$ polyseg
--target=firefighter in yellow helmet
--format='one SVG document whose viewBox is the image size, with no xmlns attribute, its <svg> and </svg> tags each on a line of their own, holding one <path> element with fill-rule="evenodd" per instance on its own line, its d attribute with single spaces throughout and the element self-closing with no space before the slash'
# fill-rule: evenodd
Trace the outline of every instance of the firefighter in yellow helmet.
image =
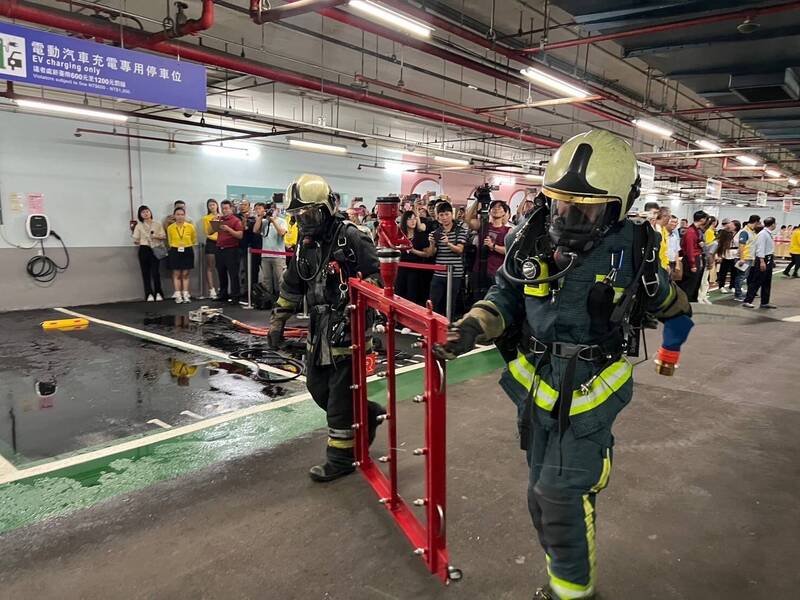
<svg viewBox="0 0 800 600">
<path fill-rule="evenodd" d="M 351 328 L 348 307 L 349 301 L 348 278 L 360 274 L 365 280 L 380 283 L 379 264 L 374 243 L 342 214 L 336 211 L 335 197 L 330 187 L 322 177 L 304 174 L 288 187 L 285 198 L 288 213 L 298 225 L 298 239 L 294 255 L 282 277 L 279 297 L 272 315 L 269 337 L 271 347 L 276 348 L 280 344 L 287 319 L 306 301 L 310 319 L 305 361 L 307 387 L 313 399 L 327 413 L 328 437 L 325 462 L 310 469 L 309 476 L 316 482 L 327 482 L 354 472 L 354 452 L 352 383 Z M 379 416 L 386 413 L 378 403 L 369 402 L 370 441 L 374 438 Z"/>
<path fill-rule="evenodd" d="M 436 350 L 442 358 L 452 358 L 471 349 L 477 338 L 500 341 L 519 330 L 516 353 L 510 355 L 507 343 L 498 344 L 509 362 L 499 384 L 517 406 L 520 438 L 529 466 L 528 505 L 545 556 L 549 581 L 534 593 L 541 600 L 595 597 L 596 550 L 595 543 L 596 496 L 610 481 L 614 440 L 611 430 L 618 413 L 630 402 L 633 390 L 632 367 L 627 357 L 637 355 L 643 314 L 648 311 L 664 323 L 664 340 L 656 361 L 659 373 L 671 375 L 692 326 L 690 307 L 684 294 L 673 284 L 658 260 L 658 239 L 647 222 L 634 222 L 625 217 L 639 193 L 640 182 L 635 155 L 626 140 L 599 129 L 578 135 L 565 142 L 548 163 L 537 208 L 508 236 L 506 260 L 489 292 L 454 327 L 447 343 Z"/>
</svg>

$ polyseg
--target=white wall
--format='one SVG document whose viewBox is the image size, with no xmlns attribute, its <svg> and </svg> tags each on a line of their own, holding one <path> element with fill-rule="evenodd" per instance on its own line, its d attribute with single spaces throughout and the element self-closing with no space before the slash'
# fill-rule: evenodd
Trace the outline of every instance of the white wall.
<svg viewBox="0 0 800 600">
<path fill-rule="evenodd" d="M 42 192 L 45 197 L 45 209 L 54 227 L 70 247 L 130 246 L 128 223 L 130 216 L 127 143 L 126 139 L 86 134 L 77 139 L 73 134 L 77 127 L 111 130 L 111 126 L 93 125 L 69 120 L 24 114 L 0 113 L 0 191 L 7 236 L 13 241 L 23 242 L 24 214 L 11 214 L 9 203 L 10 193 Z M 260 157 L 253 161 L 208 156 L 198 147 L 181 145 L 171 154 L 162 143 L 145 141 L 137 152 L 138 140 L 132 140 L 132 174 L 134 190 L 134 211 L 141 201 L 151 207 L 158 218 L 166 217 L 176 199 L 187 201 L 190 217 L 196 220 L 204 213 L 205 200 L 210 197 L 224 198 L 227 184 L 285 188 L 292 179 L 307 171 L 325 176 L 335 191 L 363 197 L 370 205 L 377 196 L 400 192 L 400 174 L 374 169 L 356 170 L 359 161 L 327 155 L 262 147 Z M 0 240 L 0 248 L 9 246 Z"/>
<path fill-rule="evenodd" d="M 9 196 L 15 192 L 23 195 L 30 192 L 44 193 L 44 207 L 53 227 L 73 252 L 73 266 L 50 286 L 35 285 L 25 272 L 25 264 L 35 251 L 15 249 L 0 238 L 0 310 L 85 304 L 137 298 L 141 295 L 141 284 L 129 227 L 130 209 L 127 139 L 86 134 L 79 138 L 73 136 L 77 127 L 110 131 L 112 127 L 50 117 L 0 112 L 0 197 L 5 225 L 4 234 L 13 244 L 28 245 L 24 230 L 27 207 L 12 213 Z M 132 139 L 131 164 L 134 212 L 141 201 L 151 207 L 159 219 L 166 217 L 176 199 L 187 201 L 189 216 L 196 221 L 204 214 L 206 198 L 224 199 L 227 185 L 285 188 L 292 179 L 307 171 L 325 176 L 335 191 L 363 197 L 370 206 L 376 197 L 400 192 L 400 174 L 381 170 L 356 170 L 359 161 L 340 157 L 261 146 L 260 158 L 252 161 L 208 156 L 199 148 L 178 144 L 176 152 L 168 152 L 164 143 L 144 141 L 140 146 Z M 64 260 L 53 239 L 47 243 L 48 253 L 57 261 Z"/>
</svg>

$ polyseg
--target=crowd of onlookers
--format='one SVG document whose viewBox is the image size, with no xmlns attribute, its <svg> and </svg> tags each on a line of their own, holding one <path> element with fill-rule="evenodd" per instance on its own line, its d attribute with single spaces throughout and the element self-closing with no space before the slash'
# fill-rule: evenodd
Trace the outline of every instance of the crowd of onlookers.
<svg viewBox="0 0 800 600">
<path fill-rule="evenodd" d="M 195 246 L 199 247 L 204 256 L 205 271 L 204 275 L 209 297 L 214 300 L 235 302 L 241 300 L 248 279 L 247 269 L 250 264 L 250 282 L 257 282 L 272 295 L 277 295 L 281 276 L 286 264 L 286 256 L 296 243 L 297 227 L 288 223 L 281 215 L 279 206 L 274 203 L 257 202 L 252 205 L 244 198 L 236 207 L 232 201 L 208 199 L 205 213 L 197 228 L 186 215 L 186 207 L 184 201 L 175 201 L 172 214 L 161 222 L 155 219 L 150 208 L 144 205 L 139 207 L 132 235 L 137 246 L 146 301 L 162 301 L 164 297 L 160 279 L 160 264 L 163 259 L 172 275 L 175 303 L 190 302 L 189 273 L 196 266 Z M 254 248 L 264 252 L 248 261 L 249 250 Z M 203 237 L 203 243 L 198 246 L 198 227 Z"/>
<path fill-rule="evenodd" d="M 660 256 L 661 263 L 687 295 L 691 302 L 709 303 L 708 292 L 716 289 L 725 294 L 733 294 L 733 300 L 742 302 L 744 307 L 753 308 L 756 296 L 760 294 L 760 308 L 773 309 L 777 307 L 770 301 L 772 276 L 776 258 L 788 258 L 789 262 L 783 272 L 785 276 L 797 277 L 800 269 L 800 227 L 784 226 L 777 230 L 775 217 L 763 218 L 752 214 L 744 224 L 737 220 L 725 218 L 721 220 L 701 210 L 694 212 L 691 223 L 672 214 L 668 208 L 660 208 L 657 203 L 646 203 L 645 208 L 646 216 L 662 237 Z"/>
<path fill-rule="evenodd" d="M 296 224 L 283 216 L 279 194 L 274 202 L 254 202 L 209 199 L 197 228 L 186 215 L 185 203 L 177 200 L 169 217 L 159 222 L 147 206 L 140 206 L 132 236 L 138 247 L 145 297 L 149 301 L 163 300 L 159 266 L 163 259 L 172 275 L 175 302 L 190 302 L 189 273 L 195 267 L 197 247 L 204 254 L 205 281 L 210 299 L 233 302 L 242 300 L 250 283 L 257 307 L 269 307 L 279 294 L 280 278 L 295 247 L 298 233 Z M 513 214 L 507 202 L 492 200 L 487 207 L 475 201 L 467 207 L 456 207 L 445 195 L 410 195 L 401 199 L 399 226 L 413 246 L 402 254 L 395 290 L 401 296 L 422 306 L 430 299 L 436 312 L 454 317 L 465 311 L 493 278 L 505 259 L 505 238 L 510 230 L 534 206 L 532 193 L 524 199 Z M 691 223 L 672 214 L 668 208 L 647 202 L 644 215 L 661 235 L 660 262 L 693 302 L 709 303 L 708 293 L 716 289 L 751 308 L 758 292 L 762 309 L 776 307 L 770 302 L 771 280 L 776 258 L 790 258 L 783 275 L 797 277 L 800 269 L 800 227 L 785 226 L 776 231 L 775 218 L 752 215 L 745 224 L 725 218 L 721 221 L 701 210 L 694 213 Z M 376 212 L 370 210 L 357 197 L 345 211 L 348 220 L 375 239 L 378 222 Z"/>
</svg>

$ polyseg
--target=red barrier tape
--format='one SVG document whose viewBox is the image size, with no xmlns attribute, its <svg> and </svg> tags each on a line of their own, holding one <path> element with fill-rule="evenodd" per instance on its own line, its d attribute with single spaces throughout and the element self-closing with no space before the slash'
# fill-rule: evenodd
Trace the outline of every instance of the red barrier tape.
<svg viewBox="0 0 800 600">
<path fill-rule="evenodd" d="M 400 262 L 399 267 L 422 270 L 445 272 L 447 271 L 447 267 L 442 265 L 437 265 L 421 263 L 416 263 Z M 271 251 L 254 248 L 249 249 L 250 253 L 255 255 L 278 256 L 282 256 L 289 257 L 295 254 L 292 252 L 287 252 Z"/>
</svg>

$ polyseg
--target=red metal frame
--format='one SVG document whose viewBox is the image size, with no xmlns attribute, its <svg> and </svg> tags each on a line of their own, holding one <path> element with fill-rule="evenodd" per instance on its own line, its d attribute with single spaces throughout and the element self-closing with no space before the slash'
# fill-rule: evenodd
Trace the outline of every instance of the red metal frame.
<svg viewBox="0 0 800 600">
<path fill-rule="evenodd" d="M 461 576 L 459 571 L 450 567 L 446 542 L 446 366 L 433 355 L 434 345 L 446 343 L 449 323 L 446 318 L 433 312 L 431 302 L 424 308 L 393 294 L 402 249 L 410 249 L 411 243 L 397 226 L 399 197 L 387 197 L 377 199 L 379 260 L 383 289 L 354 277 L 349 279 L 351 306 L 353 382 L 355 463 L 413 546 L 415 554 L 423 559 L 428 569 L 446 583 Z M 425 472 L 425 495 L 413 501 L 413 506 L 425 510 L 425 524 L 418 518 L 413 509 L 399 494 L 397 472 L 397 406 L 395 368 L 395 329 L 402 326 L 421 335 L 420 347 L 424 358 L 424 392 L 413 399 L 425 407 L 424 446 L 413 451 L 424 462 Z M 372 308 L 386 316 L 386 352 L 387 412 L 384 418 L 388 431 L 388 454 L 378 460 L 388 464 L 388 478 L 371 458 L 369 450 L 366 335 L 366 311 Z"/>
<path fill-rule="evenodd" d="M 446 342 L 448 323 L 444 317 L 433 312 L 431 306 L 423 308 L 400 297 L 385 294 L 386 290 L 353 277 L 350 281 L 353 339 L 353 353 L 355 453 L 357 466 L 411 543 L 415 554 L 421 556 L 430 572 L 439 576 L 442 581 L 448 582 L 451 576 L 446 540 L 446 379 L 445 366 L 432 354 L 433 345 Z M 397 451 L 395 369 L 395 327 L 406 327 L 423 336 L 422 351 L 424 358 L 424 393 L 414 399 L 425 406 L 425 446 L 413 451 L 425 464 L 425 497 L 413 501 L 414 507 L 424 508 L 427 526 L 418 518 L 413 509 L 399 494 L 397 482 Z M 366 327 L 366 311 L 369 307 L 386 315 L 386 348 L 387 356 L 386 375 L 388 403 L 385 421 L 388 431 L 388 455 L 380 458 L 380 462 L 388 463 L 388 478 L 370 456 L 367 421 L 366 353 L 365 345 Z"/>
</svg>

